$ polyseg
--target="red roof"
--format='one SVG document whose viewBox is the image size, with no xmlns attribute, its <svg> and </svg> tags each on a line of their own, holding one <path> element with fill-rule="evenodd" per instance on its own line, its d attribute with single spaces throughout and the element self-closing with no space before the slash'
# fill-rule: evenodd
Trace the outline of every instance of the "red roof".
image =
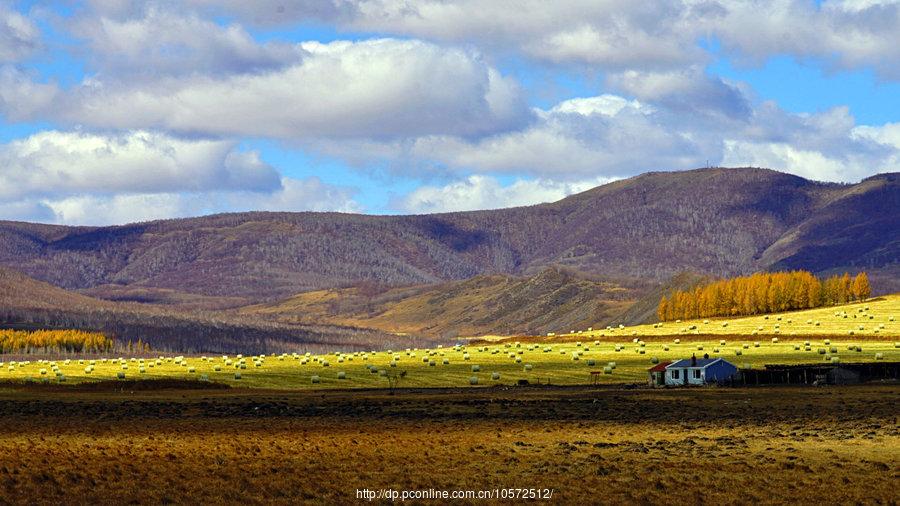
<svg viewBox="0 0 900 506">
<path fill-rule="evenodd" d="M 666 367 L 672 363 L 671 361 L 664 361 L 654 366 L 647 371 L 650 372 L 664 372 Z"/>
</svg>

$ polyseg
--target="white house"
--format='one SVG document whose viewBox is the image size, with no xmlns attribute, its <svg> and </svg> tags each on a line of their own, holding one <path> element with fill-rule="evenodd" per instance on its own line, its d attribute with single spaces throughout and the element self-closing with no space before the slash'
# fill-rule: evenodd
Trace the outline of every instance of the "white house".
<svg viewBox="0 0 900 506">
<path fill-rule="evenodd" d="M 680 360 L 665 366 L 665 384 L 674 386 L 685 385 L 699 385 L 722 382 L 732 378 L 737 372 L 737 367 L 721 358 L 706 358 L 698 359 L 694 356 L 690 359 Z"/>
</svg>

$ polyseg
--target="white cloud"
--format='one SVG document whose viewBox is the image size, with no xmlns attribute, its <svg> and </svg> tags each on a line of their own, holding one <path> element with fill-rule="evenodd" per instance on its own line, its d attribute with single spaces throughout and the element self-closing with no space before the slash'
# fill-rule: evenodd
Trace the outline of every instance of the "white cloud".
<svg viewBox="0 0 900 506">
<path fill-rule="evenodd" d="M 107 128 L 139 128 L 162 129 L 186 134 L 260 136 L 299 141 L 317 138 L 387 138 L 434 134 L 467 136 L 488 134 L 519 127 L 530 120 L 530 113 L 516 84 L 485 64 L 477 54 L 457 49 L 448 49 L 417 41 L 384 39 L 359 42 L 305 43 L 301 45 L 307 56 L 299 63 L 264 72 L 223 76 L 197 75 L 126 84 L 95 79 L 53 105 L 61 117 L 71 122 Z"/>
<path fill-rule="evenodd" d="M 394 202 L 394 206 L 406 212 L 415 213 L 428 213 L 492 209 L 523 206 L 556 201 L 568 196 L 609 182 L 613 180 L 609 178 L 597 178 L 574 182 L 562 182 L 547 180 L 534 180 L 518 179 L 505 187 L 497 179 L 487 176 L 473 175 L 465 179 L 442 186 L 422 186 Z"/>
<path fill-rule="evenodd" d="M 888 79 L 900 79 L 900 3 L 892 0 L 827 0 L 820 7 L 810 0 L 773 0 L 748 2 L 740 0 L 707 0 L 628 2 L 609 0 L 524 0 L 511 7 L 508 3 L 477 0 L 266 0 L 250 3 L 227 0 L 193 0 L 194 5 L 233 13 L 254 24 L 280 24 L 313 19 L 336 24 L 346 30 L 408 35 L 425 39 L 477 45 L 486 50 L 502 52 L 523 52 L 533 58 L 554 63 L 582 63 L 611 69 L 657 71 L 704 63 L 709 57 L 697 44 L 698 39 L 717 38 L 725 50 L 755 64 L 776 55 L 790 54 L 800 58 L 822 58 L 845 70 L 872 67 Z"/>
<path fill-rule="evenodd" d="M 0 5 L 0 63 L 16 62 L 32 54 L 41 44 L 41 36 L 40 31 L 34 22 L 19 13 Z"/>
<path fill-rule="evenodd" d="M 0 197 L 10 199 L 15 197 L 77 195 L 85 193 L 150 193 L 188 191 L 241 190 L 271 191 L 279 188 L 281 183 L 277 171 L 260 160 L 257 152 L 237 150 L 235 141 L 207 140 L 182 140 L 159 133 L 142 131 L 105 135 L 76 132 L 44 131 L 0 146 Z"/>
<path fill-rule="evenodd" d="M 721 140 L 720 134 L 711 135 L 706 132 L 689 132 L 672 126 L 680 120 L 672 115 L 636 101 L 610 95 L 567 100 L 546 111 L 536 110 L 537 121 L 526 129 L 473 139 L 449 136 L 426 136 L 403 142 L 326 143 L 318 146 L 323 152 L 358 164 L 366 160 L 380 160 L 403 171 L 423 172 L 448 171 L 458 174 L 475 172 L 527 174 L 543 178 L 574 180 L 593 176 L 620 177 L 655 169 L 671 170 L 696 167 L 704 163 L 708 155 L 718 151 Z"/>
<path fill-rule="evenodd" d="M 31 118 L 37 114 L 46 112 L 53 102 L 59 95 L 59 89 L 55 84 L 36 82 L 31 75 L 25 73 L 11 65 L 1 65 L 0 70 L 0 112 L 8 120 L 16 121 Z"/>
<path fill-rule="evenodd" d="M 233 24 L 223 26 L 194 14 L 150 4 L 144 6 L 136 15 L 123 18 L 91 15 L 77 17 L 71 24 L 73 34 L 84 40 L 90 49 L 89 56 L 101 73 L 115 79 L 157 77 L 163 75 L 207 74 L 259 72 L 299 62 L 304 52 L 298 45 L 278 42 L 258 43 L 241 25 Z"/>
<path fill-rule="evenodd" d="M 226 212 L 255 211 L 321 211 L 358 212 L 362 209 L 352 198 L 354 191 L 348 188 L 325 184 L 315 177 L 304 179 L 283 178 L 281 188 L 272 192 L 222 191 L 184 193 L 159 193 L 73 196 L 54 200 L 47 199 L 36 202 L 23 202 L 18 204 L 22 209 L 17 216 L 26 219 L 64 224 L 93 225 L 118 224 L 203 215 Z M 0 206 L 0 217 L 11 218 L 7 210 Z"/>
</svg>

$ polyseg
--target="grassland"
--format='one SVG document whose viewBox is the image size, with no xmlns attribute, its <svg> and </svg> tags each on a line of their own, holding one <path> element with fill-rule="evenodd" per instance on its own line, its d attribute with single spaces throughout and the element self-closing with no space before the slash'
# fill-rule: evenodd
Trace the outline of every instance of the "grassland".
<svg viewBox="0 0 900 506">
<path fill-rule="evenodd" d="M 805 336 L 835 336 L 850 339 L 876 339 L 893 336 L 900 336 L 900 294 L 893 294 L 863 302 L 776 314 L 746 317 L 701 319 L 634 326 L 597 329 L 563 330 L 557 334 L 568 339 L 575 338 L 605 338 L 708 335 L 719 336 L 777 336 L 782 337 Z"/>
<path fill-rule="evenodd" d="M 652 366 L 652 359 L 669 360 L 699 355 L 721 356 L 741 367 L 761 367 L 765 364 L 809 363 L 837 359 L 847 362 L 873 361 L 879 353 L 881 360 L 900 361 L 900 349 L 891 341 L 810 340 L 809 352 L 803 340 L 758 341 L 759 347 L 753 340 L 731 341 L 723 345 L 717 340 L 683 342 L 679 344 L 658 341 L 642 343 L 569 343 L 544 346 L 531 343 L 507 343 L 490 346 L 471 346 L 407 351 L 321 355 L 291 355 L 244 357 L 239 356 L 126 358 L 16 362 L 4 362 L 0 367 L 0 381 L 33 381 L 72 384 L 118 379 L 200 379 L 242 387 L 284 389 L 383 388 L 389 387 L 388 377 L 406 372 L 398 385 L 404 387 L 469 387 L 471 378 L 478 377 L 478 386 L 509 385 L 525 379 L 533 384 L 575 385 L 589 383 L 591 371 L 608 371 L 600 376 L 600 383 L 632 383 L 645 381 L 647 368 Z M 608 369 L 610 362 L 615 362 L 615 369 Z"/>
<path fill-rule="evenodd" d="M 896 504 L 900 441 L 896 420 L 900 394 L 895 385 L 817 388 L 639 390 L 578 388 L 496 389 L 408 392 L 397 395 L 367 391 L 314 392 L 182 391 L 130 394 L 126 392 L 70 392 L 39 386 L 0 390 L 0 502 L 19 504 L 356 504 L 358 488 L 476 490 L 513 487 L 553 489 L 552 504 Z M 517 501 L 454 501 L 461 504 L 510 503 Z"/>
<path fill-rule="evenodd" d="M 601 371 L 599 382 L 608 384 L 644 382 L 647 369 L 656 362 L 698 356 L 722 357 L 742 368 L 758 368 L 768 364 L 792 364 L 828 361 L 861 362 L 878 360 L 900 361 L 900 323 L 891 315 L 900 313 L 900 296 L 892 296 L 859 304 L 774 315 L 727 320 L 715 320 L 680 323 L 687 332 L 668 336 L 669 325 L 653 325 L 568 335 L 495 342 L 480 342 L 449 347 L 324 354 L 299 353 L 251 356 L 231 355 L 131 357 L 117 356 L 89 359 L 59 359 L 4 360 L 0 356 L 0 381 L 30 381 L 71 384 L 120 379 L 178 379 L 212 381 L 242 387 L 282 389 L 383 388 L 390 386 L 392 377 L 403 375 L 395 387 L 447 387 L 509 385 L 524 380 L 532 384 L 574 385 L 592 382 L 590 372 Z M 838 331 L 852 325 L 859 330 L 852 335 Z M 760 325 L 768 332 L 759 336 Z"/>
</svg>

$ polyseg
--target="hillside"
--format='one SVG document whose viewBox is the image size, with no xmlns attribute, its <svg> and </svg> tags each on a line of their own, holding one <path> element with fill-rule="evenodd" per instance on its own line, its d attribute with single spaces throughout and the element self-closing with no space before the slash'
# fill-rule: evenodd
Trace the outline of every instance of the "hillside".
<svg viewBox="0 0 900 506">
<path fill-rule="evenodd" d="M 176 308 L 134 303 L 120 303 L 100 300 L 67 291 L 33 279 L 9 269 L 0 268 L 0 326 L 19 328 L 57 328 L 101 331 L 121 342 L 142 340 L 157 350 L 224 352 L 246 352 L 269 353 L 278 351 L 302 349 L 327 351 L 336 347 L 361 349 L 408 344 L 409 339 L 369 329 L 362 329 L 323 324 L 285 325 L 250 317 L 226 314 L 212 311 L 189 311 Z M 428 343 L 429 339 L 421 338 L 417 342 Z"/>
<path fill-rule="evenodd" d="M 570 270 L 552 267 L 530 277 L 518 277 L 506 275 L 484 275 L 461 281 L 407 288 L 396 288 L 374 293 L 366 287 L 305 292 L 280 302 L 242 308 L 239 313 L 266 317 L 282 323 L 324 322 L 451 339 L 460 336 L 491 334 L 540 334 L 552 331 L 590 326 L 607 321 L 631 306 L 640 290 L 612 282 L 587 279 Z"/>
<path fill-rule="evenodd" d="M 301 292 L 347 287 L 368 283 L 390 287 L 435 284 L 487 275 L 532 276 L 553 265 L 565 266 L 591 276 L 608 279 L 634 278 L 661 284 L 682 270 L 724 276 L 770 268 L 804 268 L 815 272 L 866 269 L 872 274 L 874 287 L 882 293 L 900 290 L 897 269 L 900 251 L 900 177 L 896 174 L 879 175 L 855 185 L 824 184 L 764 169 L 703 169 L 695 171 L 650 173 L 598 187 L 551 204 L 509 209 L 415 216 L 374 216 L 328 213 L 246 213 L 108 227 L 64 227 L 0 221 L 0 263 L 54 285 L 103 298 L 181 304 L 200 294 L 203 307 L 228 307 L 283 299 Z"/>
<path fill-rule="evenodd" d="M 841 305 L 755 316 L 700 319 L 654 324 L 596 329 L 592 331 L 578 329 L 578 333 L 558 336 L 560 340 L 606 338 L 619 338 L 626 342 L 636 338 L 708 336 L 731 336 L 744 340 L 776 337 L 786 339 L 796 336 L 834 337 L 844 339 L 864 341 L 877 340 L 896 340 L 900 335 L 900 294 L 892 294 L 864 301 Z"/>
</svg>

